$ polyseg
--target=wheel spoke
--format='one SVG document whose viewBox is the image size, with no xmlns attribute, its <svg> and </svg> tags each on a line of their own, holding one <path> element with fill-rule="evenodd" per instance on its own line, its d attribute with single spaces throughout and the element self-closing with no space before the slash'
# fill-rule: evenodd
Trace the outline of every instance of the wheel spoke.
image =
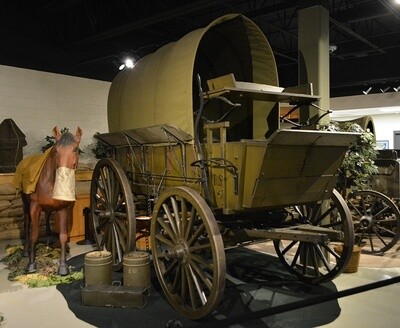
<svg viewBox="0 0 400 328">
<path fill-rule="evenodd" d="M 185 237 L 185 233 L 187 230 L 188 223 L 188 219 L 187 214 L 188 214 L 187 209 L 187 204 L 186 199 L 182 199 L 181 202 L 181 212 L 182 224 L 180 232 L 181 232 L 181 237 Z"/>
<path fill-rule="evenodd" d="M 197 301 L 196 295 L 193 278 L 190 272 L 189 273 L 189 268 L 185 266 L 185 274 L 187 278 L 188 282 L 189 293 L 191 305 L 192 309 L 196 309 L 200 306 L 199 305 Z"/>
<path fill-rule="evenodd" d="M 167 204 L 163 204 L 163 208 L 166 215 L 169 223 L 171 227 L 172 231 L 170 229 L 171 233 L 171 237 L 174 236 L 172 237 L 176 240 L 179 235 L 175 224 L 173 216 L 170 210 L 170 209 Z"/>
<path fill-rule="evenodd" d="M 191 260 L 190 265 L 197 275 L 203 282 L 205 286 L 206 286 L 208 290 L 211 290 L 212 286 L 212 283 L 210 279 L 206 276 L 204 271 L 193 261 L 192 262 Z"/>
<path fill-rule="evenodd" d="M 282 250 L 282 255 L 285 255 L 288 250 L 289 252 L 290 248 L 291 250 L 293 246 L 299 242 L 295 241 L 292 241 L 291 243 Z"/>
<path fill-rule="evenodd" d="M 317 256 L 315 248 L 316 245 L 315 244 L 311 244 L 310 247 L 310 252 L 311 260 L 313 265 L 315 277 L 319 278 L 320 277 L 320 273 L 319 269 Z"/>
<path fill-rule="evenodd" d="M 190 240 L 188 241 L 188 245 L 193 245 L 195 241 L 197 241 L 200 236 L 204 231 L 205 230 L 205 226 L 204 223 L 202 223 L 195 232 L 192 236 Z"/>
<path fill-rule="evenodd" d="M 177 236 L 181 236 L 182 235 L 181 231 L 180 216 L 180 211 L 179 211 L 177 202 L 175 197 L 171 197 L 171 202 L 174 214 L 174 215 L 172 218 L 173 221 L 174 219 L 174 225 L 176 228 L 176 232 Z"/>
<path fill-rule="evenodd" d="M 293 269 L 296 266 L 297 262 L 302 251 L 303 245 L 303 243 L 299 243 L 298 249 L 297 249 L 292 261 L 290 265 Z"/>
<path fill-rule="evenodd" d="M 207 243 L 199 245 L 197 244 L 193 246 L 189 247 L 189 251 L 192 253 L 200 252 L 204 252 L 206 250 L 211 250 L 211 246 L 210 243 Z"/>
<path fill-rule="evenodd" d="M 195 261 L 202 265 L 203 267 L 209 271 L 213 271 L 214 270 L 214 266 L 213 268 L 212 263 L 207 262 L 203 257 L 193 254 L 191 254 L 191 257 L 192 261 Z"/>
<path fill-rule="evenodd" d="M 383 238 L 380 234 L 377 228 L 375 227 L 374 226 L 373 231 L 375 234 L 384 245 L 385 246 L 389 245 L 388 244 Z"/>
<path fill-rule="evenodd" d="M 170 226 L 161 218 L 157 218 L 157 222 L 166 232 L 169 237 L 174 242 L 172 243 L 176 244 L 178 243 L 176 238 L 174 237 L 176 236 L 170 228 Z"/>
<path fill-rule="evenodd" d="M 168 277 L 171 273 L 172 272 L 174 271 L 179 264 L 180 263 L 176 260 L 174 260 L 163 273 L 164 278 L 165 277 Z"/>
<path fill-rule="evenodd" d="M 331 270 L 329 263 L 327 259 L 323 253 L 320 248 L 320 245 L 316 245 L 315 249 L 318 254 L 319 258 L 321 259 L 324 266 L 329 273 Z"/>
<path fill-rule="evenodd" d="M 195 274 L 191 265 L 188 266 L 189 272 L 195 285 L 196 290 L 202 304 L 202 305 L 206 304 L 207 300 L 207 299 L 203 290 L 201 287 L 200 282 L 199 282 L 197 277 Z"/>
<path fill-rule="evenodd" d="M 172 240 L 167 239 L 163 236 L 159 234 L 156 234 L 155 237 L 155 239 L 162 243 L 167 245 L 171 247 L 173 247 L 175 245 Z"/>
<path fill-rule="evenodd" d="M 195 208 L 193 208 L 191 209 L 190 218 L 185 232 L 184 239 L 187 240 L 188 240 L 190 233 L 191 233 L 195 223 L 195 219 L 197 215 L 197 212 Z"/>
</svg>

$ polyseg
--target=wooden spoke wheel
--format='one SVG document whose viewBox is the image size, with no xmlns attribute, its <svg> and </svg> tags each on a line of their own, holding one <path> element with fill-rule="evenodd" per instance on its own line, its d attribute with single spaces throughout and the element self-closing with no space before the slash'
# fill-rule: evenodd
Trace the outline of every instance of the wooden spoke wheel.
<svg viewBox="0 0 400 328">
<path fill-rule="evenodd" d="M 400 236 L 400 211 L 394 202 L 387 196 L 379 192 L 371 190 L 366 190 L 350 194 L 347 200 L 352 215 L 357 245 L 363 245 L 362 251 L 368 253 L 384 253 L 396 244 Z"/>
<path fill-rule="evenodd" d="M 199 319 L 208 315 L 217 307 L 223 295 L 225 284 L 225 274 L 226 266 L 224 248 L 222 238 L 214 216 L 206 201 L 193 189 L 186 187 L 169 188 L 162 194 L 156 203 L 152 218 L 150 235 L 154 266 L 160 283 L 165 294 L 171 305 L 179 312 L 192 319 Z"/>
<path fill-rule="evenodd" d="M 99 249 L 111 252 L 114 270 L 118 270 L 122 268 L 122 261 L 124 254 L 134 250 L 136 224 L 135 226 L 135 212 L 132 192 L 127 177 L 117 161 L 110 159 L 102 159 L 96 165 L 93 172 L 91 184 L 91 200 L 90 204 L 91 210 L 91 214 L 94 230 L 94 236 Z"/>
<path fill-rule="evenodd" d="M 309 284 L 317 284 L 330 281 L 344 271 L 349 261 L 353 251 L 354 241 L 354 231 L 350 212 L 346 203 L 340 194 L 335 189 L 330 200 L 320 202 L 311 204 L 291 207 L 288 211 L 293 214 L 293 223 L 296 224 L 315 226 L 328 229 L 327 234 L 329 238 L 328 241 L 309 242 L 286 240 L 274 240 L 275 249 L 280 260 L 289 271 L 297 276 L 299 280 Z"/>
</svg>

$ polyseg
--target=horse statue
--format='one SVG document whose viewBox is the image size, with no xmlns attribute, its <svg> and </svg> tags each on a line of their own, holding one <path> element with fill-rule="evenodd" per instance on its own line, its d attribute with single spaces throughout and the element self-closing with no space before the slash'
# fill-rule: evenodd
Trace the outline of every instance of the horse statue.
<svg viewBox="0 0 400 328">
<path fill-rule="evenodd" d="M 18 164 L 14 178 L 13 184 L 20 193 L 23 201 L 25 215 L 24 228 L 25 236 L 24 251 L 24 255 L 29 257 L 29 262 L 26 268 L 26 273 L 32 273 L 37 271 L 37 266 L 35 260 L 35 248 L 39 233 L 39 221 L 42 210 L 48 216 L 51 212 L 55 212 L 58 220 L 60 229 L 59 238 L 61 249 L 60 261 L 58 271 L 59 275 L 69 275 L 69 268 L 66 263 L 68 213 L 68 209 L 75 201 L 75 170 L 78 164 L 79 156 L 79 145 L 83 131 L 78 126 L 75 135 L 69 132 L 61 133 L 57 126 L 53 128 L 53 136 L 55 139 L 56 143 L 43 154 L 27 156 Z"/>
</svg>

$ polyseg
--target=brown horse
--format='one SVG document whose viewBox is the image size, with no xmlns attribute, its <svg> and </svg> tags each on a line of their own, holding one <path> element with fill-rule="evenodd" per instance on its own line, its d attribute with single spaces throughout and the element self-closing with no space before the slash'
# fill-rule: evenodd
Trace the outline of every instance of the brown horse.
<svg viewBox="0 0 400 328">
<path fill-rule="evenodd" d="M 47 216 L 52 212 L 56 213 L 60 228 L 59 237 L 61 248 L 61 253 L 58 271 L 58 275 L 65 275 L 69 274 L 69 269 L 66 263 L 68 207 L 74 203 L 75 199 L 75 170 L 78 164 L 79 154 L 79 145 L 83 131 L 78 127 L 75 135 L 69 132 L 61 133 L 59 129 L 55 127 L 52 132 L 57 143 L 45 153 L 45 157 L 38 174 L 38 179 L 29 187 L 26 186 L 33 181 L 32 172 L 33 163 L 36 155 L 26 157 L 18 166 L 16 172 L 14 180 L 14 184 L 22 193 L 22 199 L 24 204 L 25 218 L 25 237 L 24 254 L 29 257 L 29 262 L 26 268 L 26 273 L 34 273 L 37 269 L 35 258 L 35 248 L 39 233 L 39 221 L 42 210 Z"/>
</svg>

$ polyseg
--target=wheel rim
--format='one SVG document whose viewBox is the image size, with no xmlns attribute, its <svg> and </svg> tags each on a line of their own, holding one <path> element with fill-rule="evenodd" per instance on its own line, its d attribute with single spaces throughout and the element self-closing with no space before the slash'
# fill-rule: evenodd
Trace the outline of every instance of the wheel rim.
<svg viewBox="0 0 400 328">
<path fill-rule="evenodd" d="M 94 230 L 94 235 L 97 245 L 100 250 L 106 250 L 112 253 L 112 261 L 114 270 L 118 270 L 122 268 L 122 263 L 123 255 L 134 250 L 135 222 L 135 215 L 133 199 L 129 183 L 124 172 L 116 160 L 108 159 L 102 159 L 97 164 L 93 172 L 91 184 L 91 213 Z"/>
<path fill-rule="evenodd" d="M 395 245 L 399 239 L 400 235 L 400 214 L 399 210 L 393 201 L 385 195 L 379 192 L 370 190 L 360 191 L 352 195 L 348 199 L 349 207 L 352 215 L 357 244 L 363 245 L 362 251 L 368 253 L 381 253 L 385 252 Z"/>
<path fill-rule="evenodd" d="M 157 275 L 164 292 L 170 303 L 177 311 L 192 319 L 199 319 L 208 315 L 217 307 L 222 297 L 225 286 L 225 274 L 226 264 L 223 244 L 219 229 L 213 214 L 206 202 L 196 191 L 186 187 L 179 187 L 169 189 L 163 193 L 157 202 L 154 210 L 151 225 L 151 244 L 153 255 L 153 260 Z"/>
<path fill-rule="evenodd" d="M 302 281 L 311 284 L 317 284 L 329 281 L 333 279 L 345 270 L 353 251 L 354 241 L 354 232 L 350 212 L 346 203 L 338 192 L 334 189 L 331 199 L 326 202 L 320 202 L 308 205 L 294 207 L 300 216 L 294 219 L 302 224 L 306 223 L 315 226 L 323 227 L 342 232 L 342 236 L 336 240 L 332 239 L 327 242 L 321 242 L 315 243 L 295 241 L 278 240 L 274 240 L 275 249 L 279 258 L 289 272 L 293 273 Z"/>
</svg>

